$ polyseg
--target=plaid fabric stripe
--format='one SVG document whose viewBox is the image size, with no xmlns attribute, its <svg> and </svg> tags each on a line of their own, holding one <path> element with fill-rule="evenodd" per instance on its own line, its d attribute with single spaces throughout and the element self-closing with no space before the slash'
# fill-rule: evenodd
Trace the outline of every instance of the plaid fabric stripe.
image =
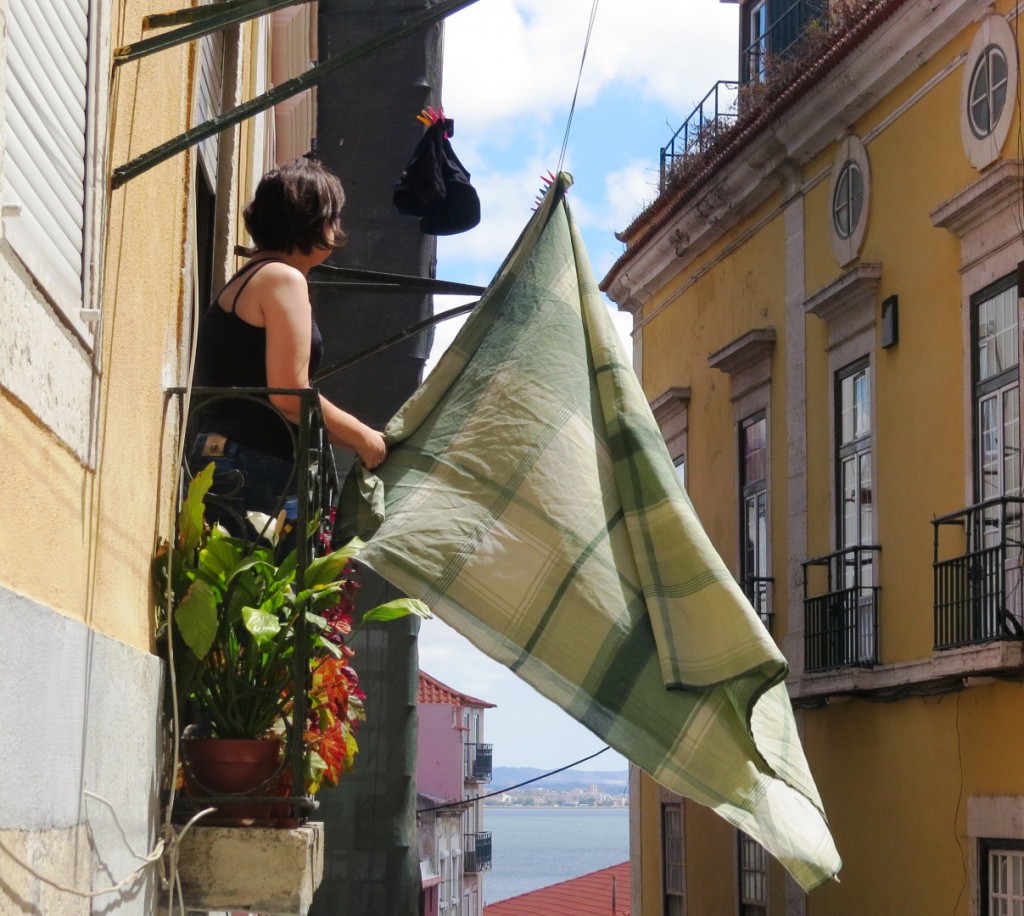
<svg viewBox="0 0 1024 916">
<path fill-rule="evenodd" d="M 703 802 L 766 846 L 808 890 L 837 873 L 840 865 L 799 740 L 785 686 L 786 662 L 707 538 L 679 481 L 645 397 L 621 349 L 563 194 L 569 177 L 560 176 L 440 365 L 387 428 L 392 451 L 377 480 L 360 468 L 343 493 L 343 514 L 369 541 L 360 558 L 406 593 L 421 598 L 442 618 L 669 788 Z"/>
</svg>

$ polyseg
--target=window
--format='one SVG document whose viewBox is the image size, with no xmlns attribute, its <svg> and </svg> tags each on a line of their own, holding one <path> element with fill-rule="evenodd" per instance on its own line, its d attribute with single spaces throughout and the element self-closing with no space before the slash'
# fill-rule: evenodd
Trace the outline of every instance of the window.
<svg viewBox="0 0 1024 916">
<path fill-rule="evenodd" d="M 94 164 L 89 152 L 92 129 L 90 34 L 95 26 L 93 5 L 82 0 L 13 0 L 8 4 L 4 115 L 3 220 L 3 234 L 44 293 L 83 341 L 92 343 L 92 327 L 84 321 L 82 312 L 89 283 L 86 254 L 88 234 L 86 215 L 91 205 L 90 180 Z"/>
<path fill-rule="evenodd" d="M 767 854 L 762 846 L 743 832 L 738 832 L 739 900 L 739 916 L 767 916 L 769 899 L 768 865 Z"/>
<path fill-rule="evenodd" d="M 859 166 L 854 160 L 848 160 L 841 168 L 839 177 L 836 183 L 832 204 L 834 228 L 839 237 L 845 240 L 850 238 L 859 222 L 864 198 L 864 178 Z"/>
<path fill-rule="evenodd" d="M 740 581 L 746 594 L 763 622 L 770 628 L 771 616 L 768 557 L 767 422 L 766 411 L 761 411 L 740 423 L 740 476 L 741 510 Z"/>
<path fill-rule="evenodd" d="M 979 140 L 990 135 L 999 121 L 1006 103 L 1008 80 L 1008 68 L 1006 55 L 998 45 L 992 44 L 984 48 L 974 67 L 970 81 L 968 104 L 968 122 L 973 133 Z"/>
<path fill-rule="evenodd" d="M 966 58 L 963 75 L 959 121 L 962 144 L 972 165 L 979 171 L 997 160 L 1009 133 L 1016 100 L 1019 61 L 1016 39 L 1008 22 L 1000 15 L 987 15 L 981 21 Z"/>
<path fill-rule="evenodd" d="M 1024 842 L 1017 840 L 981 840 L 979 857 L 982 916 L 1013 916 L 1024 911 Z"/>
<path fill-rule="evenodd" d="M 756 0 L 749 10 L 748 23 L 747 82 L 764 82 L 766 77 L 768 17 L 767 0 Z"/>
<path fill-rule="evenodd" d="M 830 189 L 828 223 L 833 251 L 840 265 L 846 265 L 858 256 L 866 232 L 871 183 L 868 157 L 863 143 L 857 136 L 847 135 L 840 144 L 833 162 Z"/>
<path fill-rule="evenodd" d="M 1020 447 L 1017 285 L 1012 276 L 980 293 L 973 301 L 975 453 L 976 477 L 976 499 L 981 502 L 1000 496 L 1020 496 Z"/>
<path fill-rule="evenodd" d="M 838 510 L 837 537 L 839 549 L 871 544 L 873 540 L 872 438 L 871 421 L 871 384 L 870 365 L 866 359 L 839 371 L 836 384 L 837 482 Z M 844 574 L 845 587 L 853 587 L 855 570 L 844 564 L 847 570 Z M 861 571 L 861 584 L 870 586 L 872 582 L 870 565 Z"/>
<path fill-rule="evenodd" d="M 970 536 L 974 550 L 984 552 L 983 556 L 1001 557 L 1004 607 L 1020 621 L 1024 615 L 1020 584 L 1021 535 L 1021 488 L 1018 329 L 1018 290 L 1015 276 L 1011 275 L 984 290 L 972 299 L 974 451 L 975 501 L 980 504 Z M 982 624 L 983 636 L 995 623 Z"/>
<path fill-rule="evenodd" d="M 662 833 L 664 916 L 684 916 L 684 854 L 682 805 L 678 803 L 662 803 Z"/>
</svg>

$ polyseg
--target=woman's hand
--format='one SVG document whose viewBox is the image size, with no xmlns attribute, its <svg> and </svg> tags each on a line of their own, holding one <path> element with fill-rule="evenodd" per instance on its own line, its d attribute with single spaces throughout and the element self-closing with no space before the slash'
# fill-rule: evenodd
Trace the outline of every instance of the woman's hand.
<svg viewBox="0 0 1024 916">
<path fill-rule="evenodd" d="M 387 447 L 383 435 L 379 432 L 365 426 L 366 433 L 361 442 L 357 444 L 354 450 L 367 468 L 372 470 L 382 464 L 387 455 Z"/>
</svg>

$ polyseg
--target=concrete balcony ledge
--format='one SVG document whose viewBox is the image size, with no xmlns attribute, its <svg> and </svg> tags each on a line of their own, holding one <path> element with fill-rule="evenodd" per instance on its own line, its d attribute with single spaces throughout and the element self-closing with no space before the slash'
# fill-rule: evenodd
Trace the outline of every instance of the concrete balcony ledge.
<svg viewBox="0 0 1024 916">
<path fill-rule="evenodd" d="M 324 827 L 322 823 L 309 823 L 298 829 L 204 827 L 192 827 L 181 841 L 178 864 L 184 904 L 188 910 L 258 912 L 263 916 L 305 916 L 311 905 L 314 892 L 322 880 L 324 863 Z"/>
<path fill-rule="evenodd" d="M 930 658 L 887 664 L 880 664 L 870 668 L 848 667 L 819 672 L 807 672 L 789 679 L 787 685 L 794 707 L 820 706 L 823 702 L 834 702 L 859 696 L 882 695 L 898 696 L 902 691 L 910 694 L 923 687 L 940 689 L 944 686 L 954 689 L 956 680 L 962 681 L 962 687 L 984 682 L 990 677 L 1024 674 L 1024 644 L 1018 641 L 999 641 L 933 652 Z"/>
</svg>

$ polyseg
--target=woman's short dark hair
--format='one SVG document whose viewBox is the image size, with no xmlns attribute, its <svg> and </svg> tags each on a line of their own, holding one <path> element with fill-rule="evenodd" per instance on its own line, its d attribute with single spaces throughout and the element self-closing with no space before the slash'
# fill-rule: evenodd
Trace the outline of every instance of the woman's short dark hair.
<svg viewBox="0 0 1024 916">
<path fill-rule="evenodd" d="M 346 237 L 341 227 L 340 216 L 345 197 L 340 180 L 318 161 L 303 158 L 286 163 L 266 173 L 261 180 L 252 199 L 243 214 L 246 227 L 257 249 L 287 251 L 296 249 L 308 255 L 315 247 L 337 249 L 343 245 Z"/>
</svg>

